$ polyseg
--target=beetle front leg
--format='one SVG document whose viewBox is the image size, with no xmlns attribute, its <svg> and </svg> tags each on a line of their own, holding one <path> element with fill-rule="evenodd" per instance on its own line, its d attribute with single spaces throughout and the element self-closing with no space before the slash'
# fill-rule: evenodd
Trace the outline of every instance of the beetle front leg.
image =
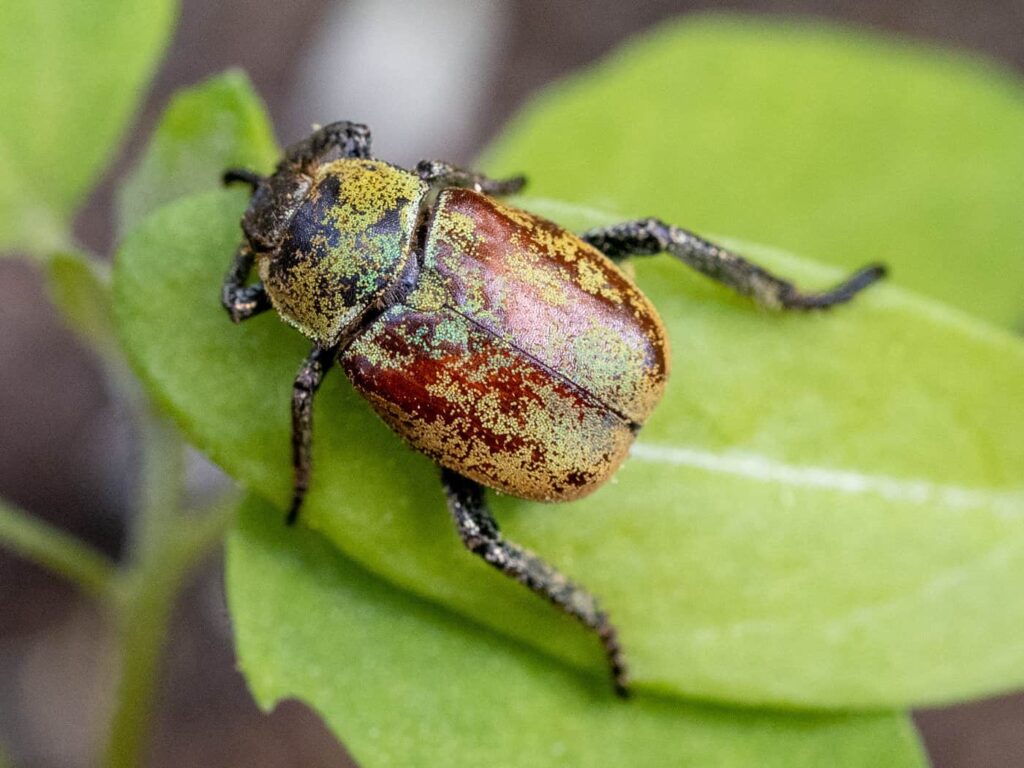
<svg viewBox="0 0 1024 768">
<path fill-rule="evenodd" d="M 439 161 L 422 160 L 416 165 L 416 172 L 428 185 L 437 183 L 443 186 L 451 186 L 472 189 L 477 192 L 489 195 L 498 196 L 516 194 L 525 186 L 526 180 L 524 176 L 520 175 L 503 179 L 490 179 L 484 175 L 462 169 L 447 163 Z"/>
<path fill-rule="evenodd" d="M 831 290 L 818 293 L 805 293 L 792 284 L 733 252 L 707 241 L 691 232 L 651 218 L 591 230 L 581 235 L 582 239 L 615 261 L 631 256 L 646 256 L 666 252 L 690 267 L 771 309 L 798 310 L 825 309 L 848 301 L 861 291 L 885 276 L 887 268 L 879 263 L 863 267 Z"/>
<path fill-rule="evenodd" d="M 229 168 L 222 174 L 222 181 L 224 185 L 229 185 L 237 183 L 243 183 L 249 185 L 253 193 L 264 179 L 261 175 L 250 170 L 242 168 Z"/>
<path fill-rule="evenodd" d="M 293 385 L 292 408 L 292 463 L 294 472 L 293 495 L 292 502 L 286 520 L 287 525 L 294 525 L 298 518 L 301 506 L 309 486 L 312 464 L 312 418 L 314 397 L 337 354 L 337 350 L 316 346 L 304 361 L 297 374 Z"/>
<path fill-rule="evenodd" d="M 623 697 L 629 696 L 627 668 L 622 650 L 618 642 L 617 631 L 604 612 L 600 610 L 594 597 L 534 554 L 505 539 L 483 500 L 484 489 L 479 484 L 448 469 L 442 469 L 442 481 L 450 510 L 464 546 L 491 565 L 549 600 L 597 634 L 600 639 L 608 660 L 616 693 Z"/>
<path fill-rule="evenodd" d="M 240 323 L 271 308 L 271 303 L 261 283 L 246 285 L 253 267 L 254 256 L 248 245 L 242 244 L 237 250 L 231 267 L 225 276 L 222 288 L 222 304 L 234 323 Z"/>
</svg>

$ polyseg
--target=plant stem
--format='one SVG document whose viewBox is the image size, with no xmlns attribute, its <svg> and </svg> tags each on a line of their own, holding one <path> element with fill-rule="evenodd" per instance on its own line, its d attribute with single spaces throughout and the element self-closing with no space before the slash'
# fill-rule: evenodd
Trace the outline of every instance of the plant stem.
<svg viewBox="0 0 1024 768">
<path fill-rule="evenodd" d="M 183 471 L 183 445 L 173 428 L 154 415 L 143 418 L 144 461 L 140 510 L 132 530 L 131 565 L 121 574 L 118 613 L 121 670 L 116 699 L 103 763 L 111 768 L 130 768 L 142 763 L 155 703 L 155 692 L 159 678 L 161 656 L 176 598 L 195 565 L 220 541 L 233 513 L 234 504 L 223 504 L 199 518 L 180 514 Z"/>
<path fill-rule="evenodd" d="M 109 593 L 111 585 L 116 577 L 116 566 L 110 559 L 95 549 L 51 525 L 33 517 L 6 502 L 0 501 L 0 545 L 29 560 L 37 563 L 63 576 L 91 595 L 101 597 Z"/>
<path fill-rule="evenodd" d="M 133 522 L 129 544 L 129 561 L 142 568 L 168 545 L 169 530 L 177 521 L 184 493 L 184 444 L 175 429 L 160 416 L 143 410 L 148 403 L 142 402 L 135 408 L 141 428 L 143 459 L 138 513 Z"/>
<path fill-rule="evenodd" d="M 179 517 L 160 526 L 166 536 L 145 561 L 125 575 L 126 591 L 119 617 L 121 673 L 103 764 L 112 768 L 134 768 L 142 763 L 155 703 L 155 692 L 159 678 L 161 653 L 168 633 L 168 625 L 177 596 L 194 567 L 220 541 L 233 516 L 234 507 L 232 503 L 221 505 L 200 519 Z"/>
</svg>

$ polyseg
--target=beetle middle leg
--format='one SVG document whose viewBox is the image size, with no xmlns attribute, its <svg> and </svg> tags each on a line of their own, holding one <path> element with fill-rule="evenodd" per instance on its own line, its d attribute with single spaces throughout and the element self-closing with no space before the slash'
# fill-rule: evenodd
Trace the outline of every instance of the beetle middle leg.
<svg viewBox="0 0 1024 768">
<path fill-rule="evenodd" d="M 465 170 L 441 161 L 422 160 L 416 165 L 416 173 L 428 184 L 436 183 L 442 186 L 452 186 L 472 189 L 483 194 L 495 196 L 511 195 L 521 191 L 526 182 L 525 176 L 520 175 L 503 179 L 491 179 L 482 174 Z"/>
<path fill-rule="evenodd" d="M 292 462 L 294 474 L 293 498 L 286 520 L 287 525 L 293 525 L 297 520 L 302 503 L 309 486 L 312 464 L 312 418 L 314 397 L 337 354 L 337 349 L 316 346 L 305 359 L 294 380 L 292 402 Z"/>
<path fill-rule="evenodd" d="M 873 264 L 865 266 L 831 289 L 820 293 L 803 292 L 792 283 L 771 273 L 737 254 L 710 242 L 689 231 L 650 218 L 589 230 L 580 237 L 615 261 L 631 256 L 643 256 L 667 253 L 694 269 L 771 309 L 798 310 L 825 309 L 848 301 L 865 288 L 883 278 L 886 273 L 885 265 Z"/>
<path fill-rule="evenodd" d="M 623 697 L 629 696 L 627 667 L 617 636 L 617 631 L 593 596 L 534 554 L 509 541 L 503 537 L 483 498 L 484 490 L 479 484 L 448 469 L 442 469 L 442 481 L 450 510 L 461 538 L 467 549 L 484 559 L 487 563 L 545 597 L 598 635 L 608 660 L 616 693 Z"/>
</svg>

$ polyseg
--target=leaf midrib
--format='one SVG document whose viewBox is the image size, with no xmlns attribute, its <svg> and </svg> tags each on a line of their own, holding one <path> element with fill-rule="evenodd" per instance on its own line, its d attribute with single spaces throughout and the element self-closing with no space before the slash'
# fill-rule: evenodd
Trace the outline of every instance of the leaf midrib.
<svg viewBox="0 0 1024 768">
<path fill-rule="evenodd" d="M 891 501 L 925 505 L 939 503 L 952 510 L 968 510 L 992 507 L 1000 518 L 1024 518 L 1024 486 L 1001 489 L 935 483 L 921 478 L 903 478 L 889 475 L 805 464 L 788 464 L 758 453 L 731 451 L 716 452 L 692 446 L 669 446 L 639 441 L 632 448 L 630 458 L 636 461 L 686 467 L 794 488 L 813 488 L 849 494 L 870 494 Z"/>
</svg>

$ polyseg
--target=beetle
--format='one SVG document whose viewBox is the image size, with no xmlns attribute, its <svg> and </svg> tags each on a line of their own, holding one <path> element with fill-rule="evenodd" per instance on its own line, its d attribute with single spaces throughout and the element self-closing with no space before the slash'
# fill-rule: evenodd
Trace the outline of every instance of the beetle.
<svg viewBox="0 0 1024 768">
<path fill-rule="evenodd" d="M 572 615 L 601 639 L 617 694 L 628 695 L 628 672 L 615 627 L 594 597 L 535 554 L 504 538 L 484 499 L 484 487 L 527 499 L 550 502 L 578 499 L 600 487 L 622 464 L 638 431 L 661 398 L 669 371 L 668 338 L 655 308 L 617 264 L 627 257 L 664 253 L 766 307 L 781 310 L 825 309 L 845 302 L 886 274 L 883 265 L 869 264 L 829 291 L 809 294 L 737 254 L 653 217 L 595 229 L 578 235 L 497 199 L 522 189 L 524 177 L 497 180 L 441 162 L 423 160 L 412 172 L 371 157 L 369 128 L 357 123 L 336 121 L 288 148 L 273 174 L 265 177 L 241 168 L 225 171 L 224 182 L 249 184 L 253 193 L 240 223 L 244 236 L 223 282 L 221 302 L 236 324 L 271 308 L 314 343 L 294 381 L 291 409 L 294 494 L 286 522 L 295 523 L 311 478 L 312 401 L 327 371 L 337 362 L 380 417 L 406 441 L 438 463 L 448 506 L 464 547 Z"/>
</svg>

